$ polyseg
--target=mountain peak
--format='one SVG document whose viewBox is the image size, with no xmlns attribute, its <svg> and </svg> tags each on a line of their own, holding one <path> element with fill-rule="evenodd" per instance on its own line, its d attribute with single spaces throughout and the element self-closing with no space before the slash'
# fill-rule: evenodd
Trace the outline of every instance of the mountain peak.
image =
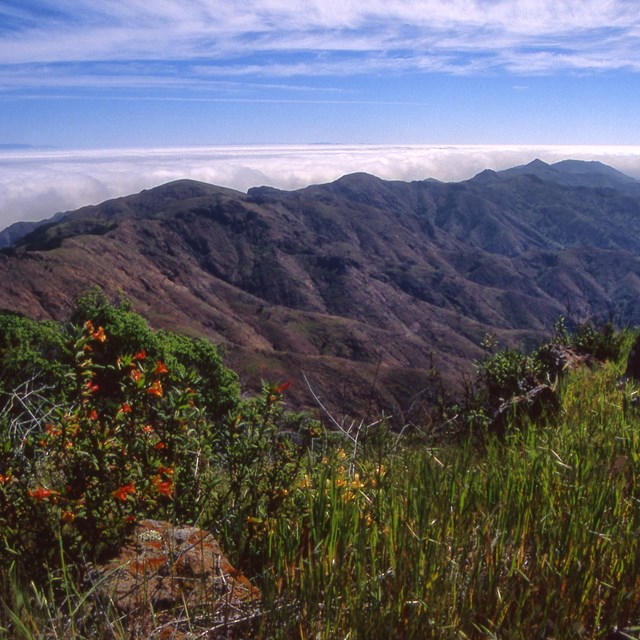
<svg viewBox="0 0 640 640">
<path fill-rule="evenodd" d="M 569 159 L 552 164 L 551 168 L 562 173 L 575 175 L 596 174 L 608 177 L 620 181 L 630 183 L 637 183 L 637 180 L 617 170 L 610 166 L 598 161 L 585 161 Z"/>
<path fill-rule="evenodd" d="M 444 386 L 452 386 L 481 354 L 480 341 L 490 331 L 506 346 L 521 341 L 537 342 L 557 317 L 578 308 L 594 318 L 618 314 L 622 322 L 638 323 L 640 312 L 640 190 L 601 164 L 572 162 L 549 165 L 539 159 L 506 172 L 482 172 L 476 180 L 457 183 L 385 181 L 365 173 L 353 173 L 333 182 L 295 191 L 256 189 L 246 194 L 191 180 L 178 180 L 147 191 L 77 210 L 47 224 L 0 253 L 0 298 L 3 307 L 42 317 L 65 318 L 79 292 L 96 283 L 112 296 L 121 290 L 156 326 L 226 343 L 228 357 L 248 385 L 259 390 L 262 379 L 302 379 L 305 370 L 323 398 L 333 398 L 332 411 L 368 410 L 375 380 L 375 402 L 386 411 L 413 411 L 417 398 L 439 392 L 433 384 L 433 366 L 441 372 Z M 305 385 L 295 385 L 299 406 L 307 403 Z"/>
<path fill-rule="evenodd" d="M 602 188 L 625 188 L 639 186 L 638 181 L 607 165 L 597 161 L 584 161 L 572 159 L 564 160 L 553 164 L 549 164 L 539 159 L 534 159 L 532 162 L 498 172 L 500 176 L 507 177 L 530 175 L 545 181 L 555 182 L 564 186 Z"/>
<path fill-rule="evenodd" d="M 526 168 L 539 170 L 537 169 L 547 169 L 551 166 L 549 164 L 545 162 L 538 158 L 537 158 L 532 161 L 526 165 L 524 165 Z"/>
</svg>

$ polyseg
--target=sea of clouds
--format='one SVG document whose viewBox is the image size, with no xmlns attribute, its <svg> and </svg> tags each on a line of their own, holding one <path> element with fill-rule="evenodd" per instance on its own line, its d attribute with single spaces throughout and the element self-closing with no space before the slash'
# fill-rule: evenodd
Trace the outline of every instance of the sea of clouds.
<svg viewBox="0 0 640 640">
<path fill-rule="evenodd" d="M 640 179 L 640 146 L 452 146 L 390 145 L 285 145 L 279 146 L 232 146 L 148 149 L 60 151 L 56 150 L 0 150 L 0 229 L 18 221 L 44 219 L 59 211 L 72 210 L 88 204 L 95 204 L 111 198 L 135 193 L 176 179 L 189 178 L 244 191 L 253 186 L 267 185 L 283 189 L 294 189 L 317 183 L 329 182 L 351 172 L 366 172 L 384 179 L 409 181 L 433 178 L 443 181 L 467 180 L 486 168 L 497 170 L 528 163 L 536 158 L 551 163 L 570 158 L 603 162 L 633 177 Z"/>
</svg>

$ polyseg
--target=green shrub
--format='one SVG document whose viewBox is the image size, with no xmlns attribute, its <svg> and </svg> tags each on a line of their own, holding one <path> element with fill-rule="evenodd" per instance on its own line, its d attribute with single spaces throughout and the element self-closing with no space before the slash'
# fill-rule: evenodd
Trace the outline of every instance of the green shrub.
<svg viewBox="0 0 640 640">
<path fill-rule="evenodd" d="M 195 472 L 199 459 L 209 460 L 215 434 L 204 419 L 194 377 L 174 376 L 161 361 L 149 362 L 143 352 L 121 357 L 113 368 L 107 368 L 113 384 L 121 388 L 117 398 L 97 383 L 96 366 L 92 357 L 95 348 L 109 339 L 104 329 L 87 322 L 79 332 L 73 344 L 75 359 L 74 391 L 65 403 L 49 413 L 46 421 L 40 421 L 22 433 L 16 449 L 5 451 L 1 466 L 3 479 L 1 493 L 4 546 L 43 562 L 51 562 L 57 550 L 42 542 L 56 540 L 60 531 L 68 548 L 89 557 L 99 556 L 117 544 L 133 521 L 145 516 L 190 517 L 198 510 L 199 483 L 206 475 L 198 476 Z"/>
<path fill-rule="evenodd" d="M 149 359 L 162 360 L 174 372 L 184 376 L 191 370 L 200 377 L 200 390 L 206 412 L 211 419 L 220 419 L 235 408 L 240 400 L 240 392 L 237 375 L 223 364 L 219 348 L 207 340 L 193 338 L 166 331 L 153 331 L 142 316 L 132 311 L 127 300 L 111 304 L 101 289 L 90 289 L 78 301 L 70 319 L 78 325 L 88 320 L 96 326 L 102 326 L 109 336 L 109 340 L 97 346 L 92 358 L 98 367 L 113 367 L 122 354 L 144 352 Z M 98 370 L 98 380 L 114 394 L 118 393 L 118 389 L 112 385 L 108 374 L 102 376 Z"/>
<path fill-rule="evenodd" d="M 63 386 L 65 374 L 71 361 L 71 355 L 63 327 L 52 321 L 36 321 L 10 311 L 0 311 L 0 393 L 10 391 L 16 386 L 16 382 L 37 379 L 40 384 L 53 384 Z"/>
<path fill-rule="evenodd" d="M 568 330 L 566 318 L 560 316 L 554 325 L 554 335 L 548 345 L 558 344 L 569 348 L 581 355 L 591 355 L 600 361 L 617 360 L 620 356 L 625 335 L 622 331 L 617 331 L 611 322 L 599 323 L 589 320 L 573 324 L 573 330 Z"/>
</svg>

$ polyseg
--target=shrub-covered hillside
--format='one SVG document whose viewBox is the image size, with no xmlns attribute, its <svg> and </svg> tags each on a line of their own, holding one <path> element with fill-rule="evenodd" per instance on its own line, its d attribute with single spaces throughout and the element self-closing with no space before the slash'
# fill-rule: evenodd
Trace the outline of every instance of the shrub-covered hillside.
<svg viewBox="0 0 640 640">
<path fill-rule="evenodd" d="M 260 611 L 247 620 L 216 628 L 204 602 L 196 614 L 182 617 L 179 631 L 184 638 L 635 638 L 640 636 L 640 410 L 636 404 L 637 384 L 620 380 L 631 337 L 586 325 L 572 335 L 560 324 L 553 341 L 530 355 L 508 350 L 488 354 L 467 397 L 454 405 L 443 401 L 431 423 L 390 433 L 382 419 L 371 425 L 336 423 L 330 431 L 308 416 L 285 412 L 286 382 L 276 381 L 252 399 L 241 396 L 235 375 L 223 366 L 217 348 L 206 342 L 152 330 L 124 304 L 111 305 L 96 291 L 83 297 L 68 324 L 36 323 L 16 314 L 0 313 L 0 638 L 137 638 L 136 626 L 97 598 L 85 579 L 89 566 L 111 555 L 138 520 L 148 517 L 196 525 L 214 532 L 233 561 L 263 593 Z M 526 403 L 512 401 L 544 385 L 554 401 L 534 413 Z M 561 353 L 585 356 L 576 370 L 562 373 Z M 167 637 L 161 625 L 145 637 Z"/>
</svg>

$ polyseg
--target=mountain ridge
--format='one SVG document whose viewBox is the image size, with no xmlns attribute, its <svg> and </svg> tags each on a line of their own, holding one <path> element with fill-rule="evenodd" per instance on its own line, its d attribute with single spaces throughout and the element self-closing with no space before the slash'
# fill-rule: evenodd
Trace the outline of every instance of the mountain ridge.
<svg viewBox="0 0 640 640">
<path fill-rule="evenodd" d="M 333 182 L 291 191 L 256 186 L 245 193 L 189 180 L 181 180 L 75 211 L 36 229 L 0 253 L 0 306 L 41 318 L 63 318 L 83 290 L 97 284 L 111 294 L 122 291 L 153 326 L 202 335 L 225 345 L 228 358 L 250 389 L 259 386 L 261 380 L 293 379 L 292 401 L 302 407 L 310 404 L 303 373 L 338 413 L 366 409 L 373 394 L 375 408 L 408 418 L 440 390 L 440 383 L 453 390 L 457 379 L 472 372 L 472 361 L 483 356 L 480 345 L 485 334 L 494 333 L 502 345 L 533 344 L 549 332 L 558 316 L 618 318 L 623 322 L 640 322 L 640 195 L 631 183 L 599 165 L 533 164 L 456 183 L 387 181 L 362 173 L 349 174 Z M 595 186 L 564 184 L 558 175 L 592 176 Z"/>
</svg>

